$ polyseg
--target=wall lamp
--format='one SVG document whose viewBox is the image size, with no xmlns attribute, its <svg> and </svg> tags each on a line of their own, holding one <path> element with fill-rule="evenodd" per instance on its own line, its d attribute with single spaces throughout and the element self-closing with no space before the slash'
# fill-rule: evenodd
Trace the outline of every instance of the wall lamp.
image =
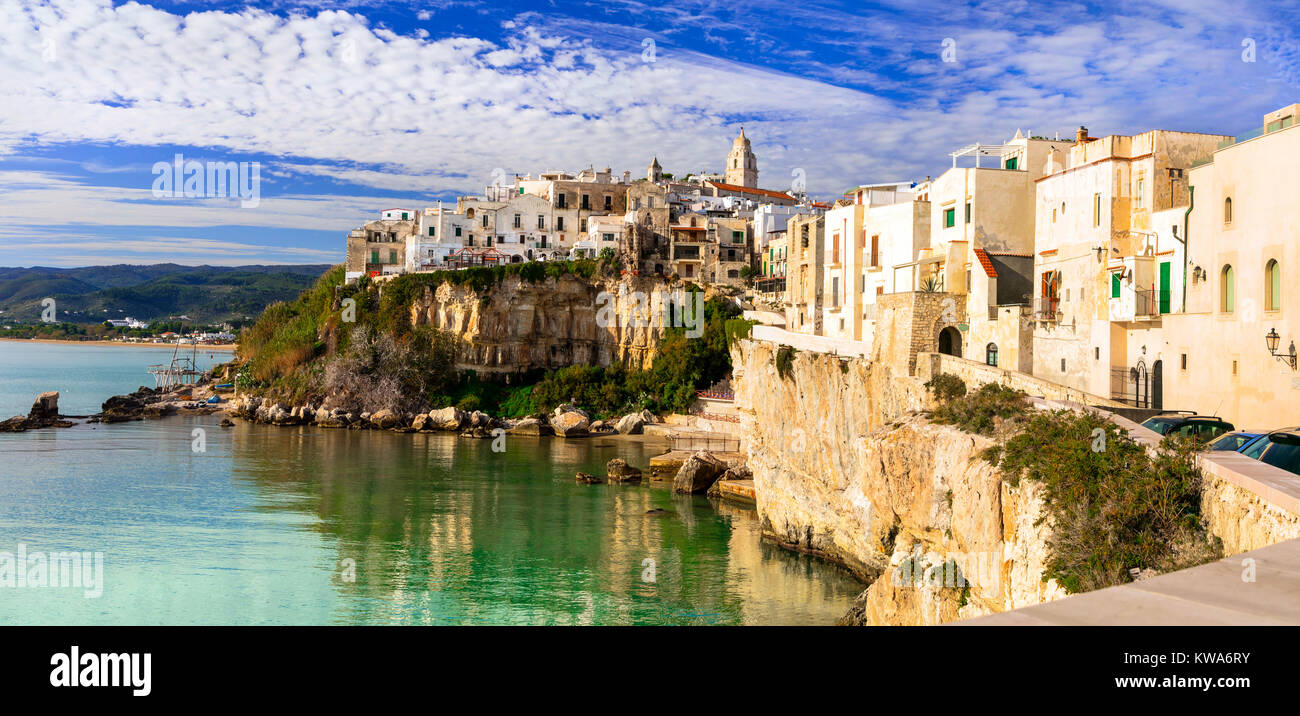
<svg viewBox="0 0 1300 716">
<path fill-rule="evenodd" d="M 1297 367 L 1297 354 L 1294 341 L 1290 342 L 1289 353 L 1278 354 L 1276 350 L 1279 344 L 1280 337 L 1274 327 L 1265 335 L 1266 345 L 1271 355 L 1281 361 L 1288 364 L 1295 371 Z"/>
<path fill-rule="evenodd" d="M 1206 273 L 1204 269 L 1199 266 L 1193 266 L 1193 278 L 1195 282 L 1204 282 L 1206 279 Z"/>
</svg>

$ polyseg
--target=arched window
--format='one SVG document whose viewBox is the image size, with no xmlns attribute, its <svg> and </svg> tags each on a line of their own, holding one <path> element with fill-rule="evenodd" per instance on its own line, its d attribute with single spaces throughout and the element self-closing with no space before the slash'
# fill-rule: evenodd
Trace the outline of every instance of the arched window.
<svg viewBox="0 0 1300 716">
<path fill-rule="evenodd" d="M 1272 311 L 1281 310 L 1281 277 L 1280 266 L 1277 260 L 1271 258 L 1267 263 L 1265 269 L 1265 310 Z"/>
<path fill-rule="evenodd" d="M 998 364 L 998 346 L 994 343 L 989 343 L 986 347 L 986 362 L 988 365 L 996 367 Z"/>
<path fill-rule="evenodd" d="M 1224 199 L 1224 223 L 1227 224 L 1232 222 L 1232 201 L 1230 197 Z"/>
<path fill-rule="evenodd" d="M 1220 310 L 1223 312 L 1233 312 L 1235 303 L 1235 290 L 1234 273 L 1231 265 L 1225 265 L 1221 271 L 1220 294 Z"/>
</svg>

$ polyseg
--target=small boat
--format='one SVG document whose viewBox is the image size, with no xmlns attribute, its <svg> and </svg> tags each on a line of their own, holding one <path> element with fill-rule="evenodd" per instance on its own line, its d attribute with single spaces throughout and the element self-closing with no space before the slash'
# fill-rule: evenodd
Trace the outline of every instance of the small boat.
<svg viewBox="0 0 1300 716">
<path fill-rule="evenodd" d="M 205 401 L 209 404 L 217 404 L 222 402 L 221 396 L 214 395 L 209 398 Z"/>
</svg>

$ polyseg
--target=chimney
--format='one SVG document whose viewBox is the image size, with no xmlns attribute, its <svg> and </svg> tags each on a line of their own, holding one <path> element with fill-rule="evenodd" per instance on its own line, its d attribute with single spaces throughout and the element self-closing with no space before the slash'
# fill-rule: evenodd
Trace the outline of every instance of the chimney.
<svg viewBox="0 0 1300 716">
<path fill-rule="evenodd" d="M 1091 141 L 1086 127 L 1080 126 L 1076 133 L 1076 145 L 1083 144 Z"/>
</svg>

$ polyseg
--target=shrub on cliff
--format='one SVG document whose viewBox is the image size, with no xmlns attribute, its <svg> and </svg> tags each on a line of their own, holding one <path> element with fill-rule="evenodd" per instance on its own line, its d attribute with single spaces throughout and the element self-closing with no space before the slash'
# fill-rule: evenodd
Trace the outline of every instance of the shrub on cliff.
<svg viewBox="0 0 1300 716">
<path fill-rule="evenodd" d="M 798 353 L 797 349 L 787 345 L 782 345 L 778 349 L 773 358 L 774 364 L 778 374 L 782 379 L 787 380 L 792 378 L 793 374 L 793 360 Z"/>
<path fill-rule="evenodd" d="M 1118 426 L 1095 414 L 1059 411 L 1034 415 L 1020 434 L 1007 441 L 999 457 L 999 466 L 1013 486 L 1023 479 L 1039 481 L 1046 489 L 1046 510 L 1052 524 L 1047 575 L 1055 578 L 1071 593 L 1082 592 L 1128 582 L 1131 568 L 1173 571 L 1217 559 L 1221 547 L 1203 528 L 1200 511 L 1201 475 L 1190 446 L 1166 441 L 1152 455 Z"/>
<path fill-rule="evenodd" d="M 928 381 L 924 385 L 942 404 L 965 395 L 967 391 L 966 383 L 957 375 L 941 373 L 934 376 Z"/>
<path fill-rule="evenodd" d="M 1029 408 L 1029 403 L 1024 392 L 993 383 L 985 384 L 972 393 L 965 393 L 965 384 L 956 378 L 956 383 L 945 381 L 932 388 L 938 394 L 949 395 L 948 399 L 940 398 L 940 404 L 930 417 L 933 422 L 953 425 L 965 431 L 985 435 L 992 435 L 1001 422 L 1025 416 Z M 932 382 L 945 376 L 940 374 Z"/>
<path fill-rule="evenodd" d="M 323 388 L 329 405 L 357 411 L 373 411 L 383 409 L 403 411 L 422 411 L 429 408 L 433 396 L 443 394 L 456 380 L 454 339 L 450 334 L 426 327 L 416 328 L 402 336 L 375 330 L 363 325 L 353 329 L 346 350 L 332 360 L 325 368 Z"/>
</svg>

